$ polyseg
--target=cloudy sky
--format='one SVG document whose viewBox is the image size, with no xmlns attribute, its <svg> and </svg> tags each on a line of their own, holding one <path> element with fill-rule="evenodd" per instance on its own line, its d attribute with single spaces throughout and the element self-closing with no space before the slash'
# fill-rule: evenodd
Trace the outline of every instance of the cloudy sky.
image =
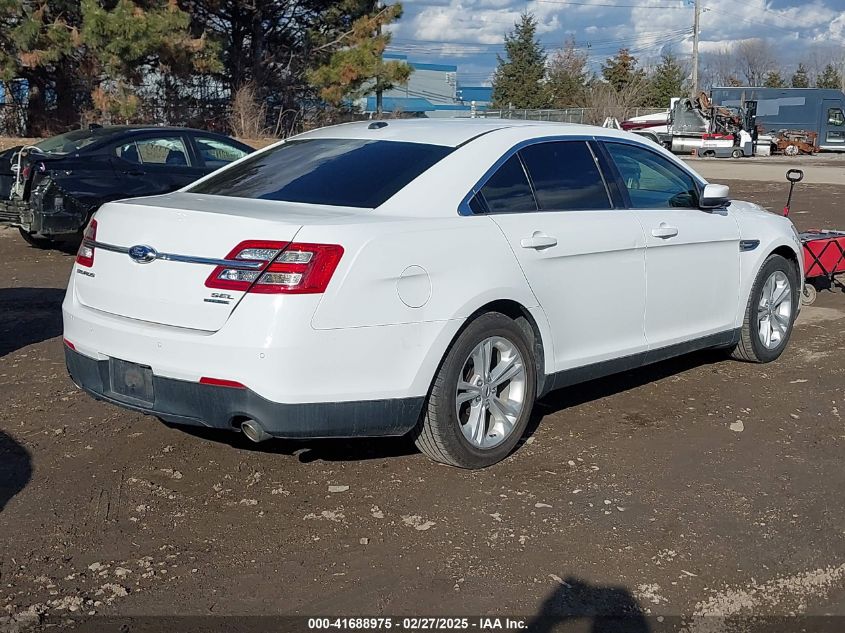
<svg viewBox="0 0 845 633">
<path fill-rule="evenodd" d="M 689 0 L 404 0 L 405 15 L 393 28 L 392 51 L 407 54 L 412 61 L 458 64 L 459 81 L 465 85 L 487 83 L 496 64 L 496 54 L 503 51 L 503 35 L 511 28 L 521 12 L 526 10 L 534 14 L 539 23 L 538 36 L 550 54 L 570 36 L 588 50 L 594 68 L 622 46 L 627 47 L 645 63 L 657 59 L 662 51 L 670 51 L 679 56 L 688 56 L 692 46 L 693 7 Z M 764 37 L 775 46 L 785 67 L 791 69 L 802 59 L 827 58 L 834 54 L 845 61 L 845 0 L 814 0 L 808 3 L 789 0 L 701 0 L 701 50 L 705 52 L 722 50 L 744 39 Z"/>
</svg>

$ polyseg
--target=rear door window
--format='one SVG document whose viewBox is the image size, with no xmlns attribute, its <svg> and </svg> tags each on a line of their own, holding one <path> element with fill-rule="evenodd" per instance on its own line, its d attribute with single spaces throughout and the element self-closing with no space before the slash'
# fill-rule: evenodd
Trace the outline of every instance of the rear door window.
<svg viewBox="0 0 845 633">
<path fill-rule="evenodd" d="M 190 166 L 190 158 L 182 137 L 155 137 L 153 138 L 143 138 L 122 143 L 115 148 L 115 154 L 120 158 L 130 163 L 147 165 L 176 166 Z"/>
<path fill-rule="evenodd" d="M 200 136 L 195 136 L 194 139 L 199 154 L 202 159 L 205 166 L 214 169 L 224 166 L 247 155 L 248 152 L 232 144 L 220 139 Z"/>
<path fill-rule="evenodd" d="M 374 208 L 379 206 L 421 174 L 454 150 L 450 147 L 418 143 L 353 139 L 331 139 L 317 138 L 291 141 L 257 154 L 215 174 L 191 188 L 189 192 L 225 196 L 339 206 Z"/>
<path fill-rule="evenodd" d="M 523 161 L 533 184 L 538 206 L 541 211 L 597 210 L 607 210 L 612 208 L 608 192 L 594 157 L 586 142 L 582 141 L 540 142 L 520 150 Z"/>
<path fill-rule="evenodd" d="M 481 189 L 481 194 L 486 205 L 486 209 L 491 213 L 519 213 L 536 211 L 537 207 L 531 187 L 520 159 L 515 153 L 490 177 Z"/>
</svg>

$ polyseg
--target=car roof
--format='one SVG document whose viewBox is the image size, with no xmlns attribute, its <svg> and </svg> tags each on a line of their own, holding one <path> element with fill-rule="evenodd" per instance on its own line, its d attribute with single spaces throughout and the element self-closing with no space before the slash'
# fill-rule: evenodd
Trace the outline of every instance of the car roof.
<svg viewBox="0 0 845 633">
<path fill-rule="evenodd" d="M 579 124 L 505 119 L 480 118 L 478 119 L 397 119 L 364 121 L 325 127 L 298 135 L 295 139 L 316 138 L 340 138 L 401 141 L 457 147 L 479 136 L 498 131 L 520 129 L 524 131 L 526 138 L 537 136 L 575 136 L 599 134 L 606 136 L 615 131 L 604 128 Z"/>
<path fill-rule="evenodd" d="M 141 125 L 123 124 L 125 125 L 106 125 L 98 127 L 90 128 L 91 133 L 106 135 L 117 133 L 158 131 L 163 132 L 197 132 L 207 134 L 223 135 L 221 133 L 185 127 L 175 126 Z"/>
</svg>

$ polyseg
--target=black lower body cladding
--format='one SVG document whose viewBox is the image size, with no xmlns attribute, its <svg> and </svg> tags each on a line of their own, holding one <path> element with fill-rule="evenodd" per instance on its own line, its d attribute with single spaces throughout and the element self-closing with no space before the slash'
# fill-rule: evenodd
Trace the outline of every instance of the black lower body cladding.
<svg viewBox="0 0 845 633">
<path fill-rule="evenodd" d="M 111 390 L 110 363 L 106 360 L 99 361 L 65 347 L 67 369 L 76 385 L 96 398 L 129 409 L 156 416 L 170 423 L 234 430 L 239 422 L 247 419 L 256 420 L 270 436 L 285 438 L 311 438 L 397 436 L 404 435 L 416 425 L 422 409 L 424 397 L 413 398 L 361 401 L 289 404 L 272 402 L 245 388 L 234 388 L 153 376 L 153 403 L 144 403 L 125 398 Z"/>
</svg>

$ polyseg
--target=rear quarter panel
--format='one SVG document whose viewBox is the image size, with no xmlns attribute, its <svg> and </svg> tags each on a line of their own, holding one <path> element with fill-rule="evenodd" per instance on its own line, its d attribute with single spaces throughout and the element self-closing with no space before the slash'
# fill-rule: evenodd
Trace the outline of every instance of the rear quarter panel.
<svg viewBox="0 0 845 633">
<path fill-rule="evenodd" d="M 312 324 L 315 329 L 349 328 L 464 319 L 487 302 L 510 298 L 529 309 L 538 305 L 506 240 L 489 217 L 464 217 L 456 216 L 429 219 L 395 218 L 372 224 L 337 226 L 305 226 L 297 237 L 298 242 L 342 243 L 346 252 L 313 318 Z"/>
</svg>

